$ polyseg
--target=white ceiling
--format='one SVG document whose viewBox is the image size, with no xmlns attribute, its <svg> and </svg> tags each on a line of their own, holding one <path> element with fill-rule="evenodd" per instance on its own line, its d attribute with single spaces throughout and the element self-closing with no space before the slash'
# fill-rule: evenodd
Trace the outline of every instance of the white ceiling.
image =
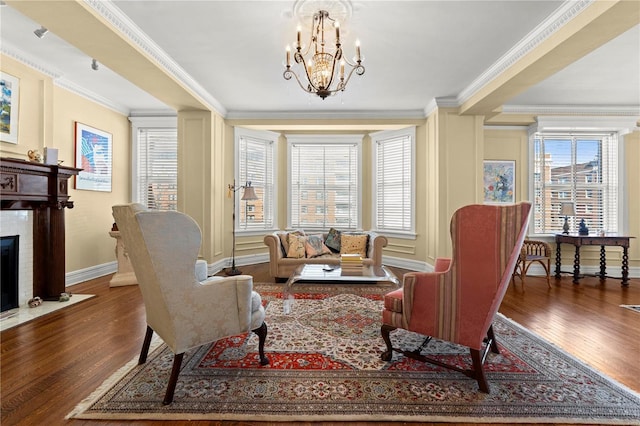
<svg viewBox="0 0 640 426">
<path fill-rule="evenodd" d="M 354 75 L 345 92 L 325 100 L 305 94 L 294 81 L 283 80 L 285 46 L 294 42 L 298 19 L 294 17 L 295 1 L 255 1 L 119 0 L 102 3 L 124 15 L 133 30 L 149 38 L 148 43 L 181 70 L 182 75 L 217 104 L 223 115 L 235 117 L 295 113 L 321 114 L 349 112 L 375 116 L 423 116 L 435 98 L 458 100 L 521 42 L 550 23 L 548 19 L 568 4 L 558 0 L 510 1 L 330 1 L 298 2 L 297 7 L 337 10 L 336 5 L 351 11 L 351 16 L 341 23 L 342 41 L 346 56 L 353 57 L 356 37 L 361 41 L 366 71 L 362 78 Z M 508 101 L 505 109 L 558 106 L 577 108 L 605 107 L 640 110 L 640 26 L 637 26 L 552 76 Z M 81 92 L 118 110 L 134 114 L 144 111 L 167 110 L 165 105 L 120 77 L 102 64 L 97 72 L 90 69 L 91 55 L 75 48 L 51 32 L 40 40 L 32 33 L 40 25 L 8 6 L 0 7 L 1 51 L 52 76 L 59 85 Z M 303 32 L 310 25 L 303 21 Z"/>
</svg>

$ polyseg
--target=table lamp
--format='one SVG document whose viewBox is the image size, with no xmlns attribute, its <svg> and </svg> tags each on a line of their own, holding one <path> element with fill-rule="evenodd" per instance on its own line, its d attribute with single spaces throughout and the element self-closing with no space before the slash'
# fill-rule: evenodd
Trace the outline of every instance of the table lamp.
<svg viewBox="0 0 640 426">
<path fill-rule="evenodd" d="M 563 233 L 565 234 L 569 234 L 569 229 L 568 216 L 574 216 L 575 214 L 574 202 L 563 202 L 561 205 L 561 213 L 560 211 L 561 216 L 564 216 Z"/>
</svg>

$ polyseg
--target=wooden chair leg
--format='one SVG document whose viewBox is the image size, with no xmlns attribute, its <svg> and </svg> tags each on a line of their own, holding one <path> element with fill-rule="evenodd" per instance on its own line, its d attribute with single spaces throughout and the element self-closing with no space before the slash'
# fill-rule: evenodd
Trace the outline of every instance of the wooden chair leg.
<svg viewBox="0 0 640 426">
<path fill-rule="evenodd" d="M 546 274 L 546 277 L 548 288 L 551 288 L 550 279 L 550 271 L 551 273 L 550 264 L 550 259 L 547 259 L 547 262 L 545 270 Z M 543 265 L 544 267 L 544 264 Z"/>
<path fill-rule="evenodd" d="M 265 365 L 269 364 L 269 359 L 265 356 L 264 351 L 264 346 L 267 334 L 267 325 L 263 322 L 261 326 L 253 331 L 254 333 L 258 335 L 259 339 L 259 350 L 260 364 Z"/>
<path fill-rule="evenodd" d="M 171 373 L 163 402 L 164 406 L 172 403 L 177 382 L 184 354 L 184 353 L 174 354 L 174 360 Z"/>
<path fill-rule="evenodd" d="M 146 332 L 138 363 L 139 364 L 144 364 L 146 361 L 151 341 L 153 334 L 153 330 L 151 327 L 147 326 Z"/>
<path fill-rule="evenodd" d="M 491 351 L 496 354 L 499 354 L 500 352 L 498 347 L 497 340 L 494 333 L 492 325 L 488 328 L 487 336 L 491 343 Z"/>
<path fill-rule="evenodd" d="M 490 393 L 489 385 L 487 380 L 483 369 L 482 354 L 479 350 L 470 349 L 473 365 L 475 379 L 477 380 L 480 391 L 487 393 Z"/>
<path fill-rule="evenodd" d="M 386 345 L 387 349 L 386 351 L 382 353 L 381 358 L 384 361 L 389 361 L 392 359 L 393 349 L 390 338 L 390 332 L 395 330 L 397 328 L 384 324 L 381 327 L 381 334 L 384 341 Z"/>
</svg>

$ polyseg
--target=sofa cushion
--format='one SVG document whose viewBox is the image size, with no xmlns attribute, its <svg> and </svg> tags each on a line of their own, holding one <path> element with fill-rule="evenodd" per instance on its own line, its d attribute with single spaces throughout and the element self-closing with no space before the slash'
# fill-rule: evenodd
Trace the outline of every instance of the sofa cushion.
<svg viewBox="0 0 640 426">
<path fill-rule="evenodd" d="M 300 236 L 304 236 L 305 234 L 303 230 L 296 230 L 288 232 L 283 232 L 278 234 L 282 247 L 284 255 L 287 256 L 289 249 L 289 235 L 291 234 Z"/>
<path fill-rule="evenodd" d="M 340 252 L 341 236 L 341 232 L 334 228 L 330 228 L 330 229 L 325 240 L 325 245 L 329 248 L 336 252 Z"/>
<path fill-rule="evenodd" d="M 351 234 L 341 233 L 340 250 L 340 254 L 360 254 L 363 258 L 367 258 L 367 250 L 368 234 Z"/>
<path fill-rule="evenodd" d="M 289 245 L 287 253 L 287 258 L 304 258 L 306 253 L 305 249 L 306 241 L 306 237 L 302 235 L 298 235 L 290 233 L 288 237 L 288 241 Z"/>
<path fill-rule="evenodd" d="M 306 250 L 306 257 L 311 258 L 331 253 L 330 249 L 326 246 L 324 242 L 324 238 L 322 234 L 318 234 L 316 235 L 310 235 L 306 237 L 305 252 Z"/>
</svg>

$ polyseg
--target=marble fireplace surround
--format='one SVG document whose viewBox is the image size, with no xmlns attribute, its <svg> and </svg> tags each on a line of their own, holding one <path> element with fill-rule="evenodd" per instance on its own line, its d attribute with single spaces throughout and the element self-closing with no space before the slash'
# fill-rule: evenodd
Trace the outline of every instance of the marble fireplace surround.
<svg viewBox="0 0 640 426">
<path fill-rule="evenodd" d="M 19 235 L 18 268 L 18 306 L 22 307 L 26 305 L 29 299 L 33 298 L 33 213 L 27 210 L 13 211 L 4 210 L 0 212 L 0 237 Z"/>
</svg>

